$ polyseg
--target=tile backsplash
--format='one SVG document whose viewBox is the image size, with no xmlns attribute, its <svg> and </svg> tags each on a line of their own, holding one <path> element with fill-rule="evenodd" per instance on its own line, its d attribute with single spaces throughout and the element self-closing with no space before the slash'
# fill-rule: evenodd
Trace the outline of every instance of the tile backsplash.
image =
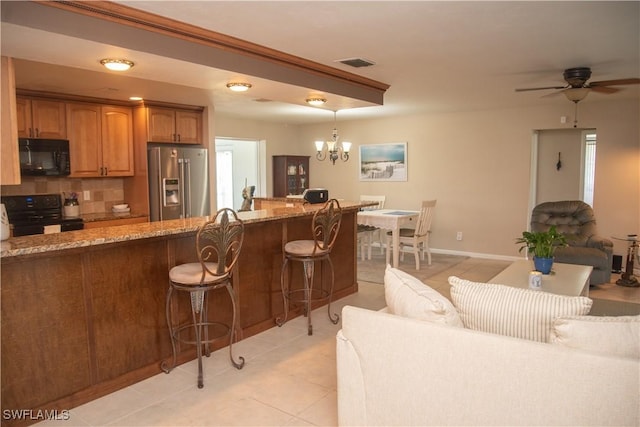
<svg viewBox="0 0 640 427">
<path fill-rule="evenodd" d="M 40 177 L 22 177 L 22 183 L 19 185 L 5 186 L 0 186 L 0 191 L 2 195 L 16 195 L 49 194 L 58 193 L 64 197 L 64 193 L 68 194 L 74 192 L 78 194 L 78 198 L 82 214 L 99 213 L 111 211 L 111 207 L 115 204 L 126 203 L 124 199 L 123 178 L 93 178 L 89 179 Z M 84 194 L 87 190 L 89 193 L 89 200 L 84 200 Z"/>
</svg>

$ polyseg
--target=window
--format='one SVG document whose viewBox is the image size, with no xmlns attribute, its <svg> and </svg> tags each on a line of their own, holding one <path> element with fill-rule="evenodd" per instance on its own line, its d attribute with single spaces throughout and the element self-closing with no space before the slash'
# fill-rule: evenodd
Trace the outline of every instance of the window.
<svg viewBox="0 0 640 427">
<path fill-rule="evenodd" d="M 584 134 L 584 150 L 583 189 L 582 200 L 589 205 L 593 206 L 595 175 L 596 145 L 596 133 L 589 132 Z"/>
</svg>

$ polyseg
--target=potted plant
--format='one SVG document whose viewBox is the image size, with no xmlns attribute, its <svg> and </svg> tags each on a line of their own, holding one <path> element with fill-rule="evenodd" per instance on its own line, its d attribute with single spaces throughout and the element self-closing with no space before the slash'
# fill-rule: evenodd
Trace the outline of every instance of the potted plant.
<svg viewBox="0 0 640 427">
<path fill-rule="evenodd" d="M 553 263 L 553 257 L 556 247 L 567 246 L 566 238 L 563 234 L 558 232 L 554 224 L 546 231 L 532 232 L 524 231 L 521 238 L 516 239 L 516 243 L 523 245 L 519 248 L 519 252 L 526 248 L 528 253 L 533 254 L 534 264 L 535 270 L 545 274 L 549 274 Z"/>
</svg>

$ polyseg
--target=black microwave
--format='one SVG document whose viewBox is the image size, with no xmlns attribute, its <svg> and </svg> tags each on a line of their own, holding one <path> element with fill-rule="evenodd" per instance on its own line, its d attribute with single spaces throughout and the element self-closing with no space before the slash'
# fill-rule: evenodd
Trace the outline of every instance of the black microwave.
<svg viewBox="0 0 640 427">
<path fill-rule="evenodd" d="M 70 174 L 69 144 L 69 140 L 47 139 L 19 138 L 19 151 L 21 175 L 26 176 L 66 176 Z"/>
</svg>

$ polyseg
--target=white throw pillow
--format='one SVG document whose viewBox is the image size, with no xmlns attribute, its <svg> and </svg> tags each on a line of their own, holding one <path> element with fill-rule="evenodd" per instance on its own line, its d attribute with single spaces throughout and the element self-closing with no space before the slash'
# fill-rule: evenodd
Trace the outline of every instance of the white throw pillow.
<svg viewBox="0 0 640 427">
<path fill-rule="evenodd" d="M 384 278 L 385 296 L 386 302 L 390 312 L 400 316 L 459 327 L 464 326 L 455 308 L 448 299 L 416 278 L 402 271 L 387 265 Z"/>
<path fill-rule="evenodd" d="M 556 319 L 553 324 L 550 337 L 550 343 L 602 354 L 618 356 L 636 359 L 640 359 L 640 316 L 574 316 Z"/>
<path fill-rule="evenodd" d="M 586 297 L 573 297 L 497 284 L 481 283 L 465 280 L 451 275 L 448 282 L 452 285 L 451 294 L 452 300 L 466 328 L 503 335 L 543 342 L 548 342 L 552 323 L 556 318 L 568 316 L 579 316 L 588 314 L 592 305 L 592 300 Z"/>
</svg>

